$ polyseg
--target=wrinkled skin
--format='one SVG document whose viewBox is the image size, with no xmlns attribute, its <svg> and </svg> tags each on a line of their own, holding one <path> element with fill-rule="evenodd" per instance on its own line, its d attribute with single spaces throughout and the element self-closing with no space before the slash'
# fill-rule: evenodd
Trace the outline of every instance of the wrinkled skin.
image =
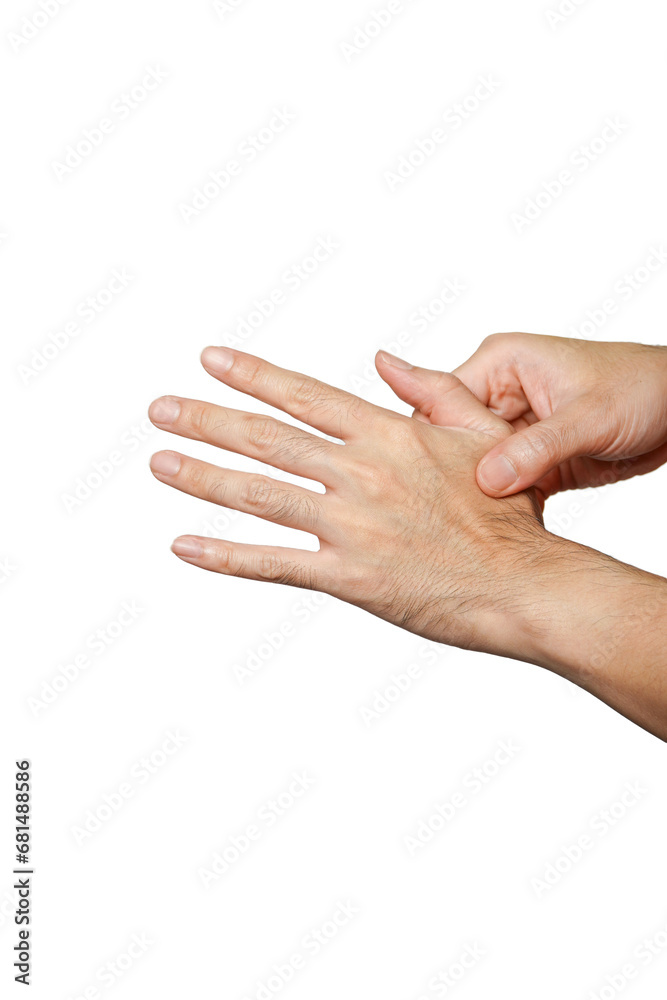
<svg viewBox="0 0 667 1000">
<path fill-rule="evenodd" d="M 278 368 L 249 354 L 209 347 L 201 358 L 208 372 L 229 386 L 272 405 L 334 438 L 337 442 L 269 417 L 173 396 L 156 399 L 148 412 L 156 427 L 252 458 L 326 487 L 324 493 L 259 474 L 224 469 L 174 452 L 160 452 L 151 461 L 157 479 L 186 493 L 318 536 L 319 551 L 251 545 L 191 536 L 176 539 L 172 550 L 187 562 L 223 574 L 283 583 L 326 592 L 434 641 L 517 656 L 518 619 L 527 605 L 545 534 L 535 494 L 523 493 L 505 500 L 490 499 L 481 492 L 475 480 L 475 465 L 490 448 L 512 435 L 511 426 L 488 410 L 454 375 L 441 375 L 439 417 L 446 427 L 394 413 L 311 378 Z M 219 363 L 226 358 L 233 363 L 225 372 Z"/>
<path fill-rule="evenodd" d="M 667 461 L 667 348 L 628 343 L 604 343 L 520 333 L 490 335 L 468 361 L 455 370 L 455 374 L 494 413 L 510 423 L 517 433 L 492 448 L 479 465 L 476 478 L 480 486 L 489 496 L 507 496 L 535 485 L 545 498 L 561 490 L 601 485 L 650 472 Z M 414 406 L 418 419 L 438 423 L 439 373 L 420 368 L 400 369 L 380 359 L 377 369 L 402 399 Z M 517 474 L 516 481 L 501 488 L 492 460 L 502 454 L 508 458 Z"/>
</svg>

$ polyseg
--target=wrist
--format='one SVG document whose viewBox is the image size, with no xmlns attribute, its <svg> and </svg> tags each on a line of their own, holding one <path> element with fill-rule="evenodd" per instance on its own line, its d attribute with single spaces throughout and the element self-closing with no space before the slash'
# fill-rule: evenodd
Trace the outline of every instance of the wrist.
<svg viewBox="0 0 667 1000">
<path fill-rule="evenodd" d="M 623 563 L 585 546 L 547 534 L 529 592 L 533 599 L 526 599 L 517 641 L 517 658 L 543 666 L 581 686 L 645 728 L 667 740 L 667 658 L 665 652 L 667 641 L 667 580 Z"/>
</svg>

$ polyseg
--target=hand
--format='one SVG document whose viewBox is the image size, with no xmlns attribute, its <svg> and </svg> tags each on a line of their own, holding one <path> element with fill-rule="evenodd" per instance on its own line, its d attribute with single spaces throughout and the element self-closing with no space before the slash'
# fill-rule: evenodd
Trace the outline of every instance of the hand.
<svg viewBox="0 0 667 1000">
<path fill-rule="evenodd" d="M 473 476 L 478 461 L 491 447 L 512 439 L 511 428 L 489 410 L 453 375 L 417 372 L 436 393 L 417 419 L 404 417 L 305 376 L 283 370 L 245 353 L 209 347 L 201 357 L 208 372 L 228 385 L 283 410 L 342 442 L 338 443 L 274 419 L 193 400 L 165 396 L 151 404 L 150 417 L 157 427 L 242 454 L 325 486 L 325 494 L 260 475 L 229 471 L 167 450 L 152 457 L 152 470 L 158 479 L 187 493 L 317 535 L 319 552 L 242 544 L 191 536 L 179 537 L 171 547 L 185 562 L 224 574 L 322 590 L 432 640 L 528 660 L 569 678 L 660 737 L 667 740 L 667 671 L 665 662 L 667 582 L 545 531 L 532 493 L 492 500 L 480 491 Z M 392 373 L 391 384 L 410 396 L 417 388 Z"/>
<path fill-rule="evenodd" d="M 507 496 L 535 485 L 545 497 L 562 490 L 600 485 L 652 471 L 667 461 L 667 348 L 627 343 L 596 343 L 572 339 L 516 333 L 488 336 L 474 355 L 453 373 L 494 413 L 510 423 L 517 433 L 494 446 L 477 467 L 477 483 L 490 496 Z M 440 373 L 418 368 L 395 368 L 380 353 L 377 369 L 399 397 L 416 408 L 415 416 L 440 424 Z"/>
<path fill-rule="evenodd" d="M 318 551 L 252 545 L 188 536 L 175 540 L 172 550 L 186 562 L 219 573 L 322 590 L 429 639 L 519 657 L 519 619 L 529 601 L 545 533 L 534 497 L 524 494 L 503 501 L 489 499 L 478 489 L 473 472 L 481 455 L 513 433 L 507 424 L 476 399 L 454 376 L 441 376 L 440 389 L 445 393 L 449 427 L 444 429 L 386 410 L 311 378 L 278 368 L 251 355 L 225 348 L 207 348 L 201 360 L 208 373 L 228 385 L 280 409 L 343 443 L 331 441 L 279 420 L 203 402 L 168 396 L 155 401 L 148 410 L 152 421 L 159 428 L 247 456 L 325 486 L 325 494 L 262 475 L 228 470 L 170 451 L 156 453 L 150 465 L 158 480 L 192 495 L 316 535 L 321 543 Z"/>
</svg>

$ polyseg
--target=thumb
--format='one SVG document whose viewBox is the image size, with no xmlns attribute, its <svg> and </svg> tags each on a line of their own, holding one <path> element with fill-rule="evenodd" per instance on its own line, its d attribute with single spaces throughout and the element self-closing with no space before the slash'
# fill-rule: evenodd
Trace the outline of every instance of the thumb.
<svg viewBox="0 0 667 1000">
<path fill-rule="evenodd" d="M 513 432 L 510 425 L 489 410 L 455 375 L 414 366 L 384 351 L 379 351 L 376 357 L 376 366 L 379 374 L 400 399 L 415 407 L 419 414 L 436 426 L 464 428 L 486 433 L 501 441 Z"/>
<path fill-rule="evenodd" d="M 484 492 L 494 497 L 511 495 L 531 487 L 563 462 L 589 453 L 591 445 L 583 429 L 587 422 L 578 412 L 576 406 L 572 405 L 561 412 L 531 425 L 517 432 L 487 453 L 480 461 L 477 468 L 477 482 Z"/>
</svg>

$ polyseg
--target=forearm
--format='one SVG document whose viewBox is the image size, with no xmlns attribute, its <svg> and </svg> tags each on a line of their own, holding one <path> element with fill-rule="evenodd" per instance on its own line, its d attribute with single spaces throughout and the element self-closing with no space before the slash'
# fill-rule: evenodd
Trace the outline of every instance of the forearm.
<svg viewBox="0 0 667 1000">
<path fill-rule="evenodd" d="M 667 580 L 619 562 L 594 550 L 546 533 L 545 543 L 538 557 L 541 564 L 535 575 L 534 599 L 523 621 L 520 657 L 557 672 L 593 694 L 644 728 L 667 741 Z"/>
</svg>

